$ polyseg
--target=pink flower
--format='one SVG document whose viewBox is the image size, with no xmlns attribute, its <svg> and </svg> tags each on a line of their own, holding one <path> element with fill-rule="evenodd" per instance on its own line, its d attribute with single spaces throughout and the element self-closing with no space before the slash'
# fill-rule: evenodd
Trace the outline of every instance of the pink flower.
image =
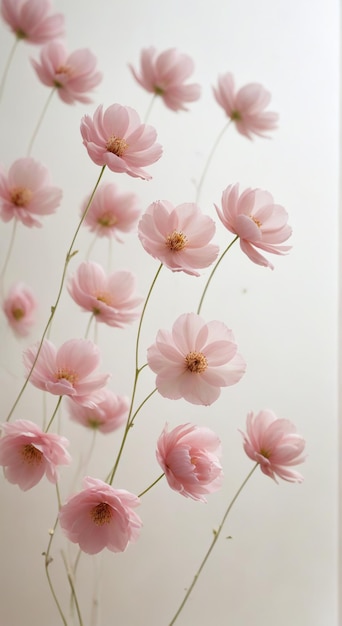
<svg viewBox="0 0 342 626">
<path fill-rule="evenodd" d="M 115 489 L 101 480 L 88 477 L 84 478 L 84 490 L 72 497 L 61 507 L 59 517 L 61 526 L 68 539 L 74 543 L 78 543 L 81 549 L 88 554 L 95 554 L 106 548 L 114 552 L 123 552 L 129 543 L 137 540 L 142 524 L 141 520 L 136 513 L 132 510 L 139 505 L 139 498 L 125 490 Z"/>
<path fill-rule="evenodd" d="M 219 250 L 218 246 L 209 243 L 215 233 L 216 228 L 213 220 L 208 216 L 203 215 L 197 205 L 192 203 L 182 204 L 174 208 L 169 201 L 158 201 L 150 205 L 141 219 L 138 226 L 138 232 L 140 240 L 145 250 L 155 258 L 157 258 L 172 271 L 183 271 L 188 274 L 199 276 L 197 269 L 208 267 L 217 257 Z"/>
<path fill-rule="evenodd" d="M 35 313 L 37 306 L 37 302 L 31 290 L 22 284 L 17 284 L 11 288 L 3 303 L 3 309 L 8 322 L 8 323 L 16 335 L 21 336 L 27 336 L 35 322 Z"/>
<path fill-rule="evenodd" d="M 98 165 L 103 166 L 107 165 L 111 170 L 120 173 L 124 172 L 131 176 L 148 180 L 152 177 L 142 168 L 157 161 L 162 156 L 162 147 L 156 143 L 156 132 L 154 128 L 141 123 L 138 114 L 134 109 L 117 104 L 113 104 L 104 111 L 101 105 L 96 109 L 93 119 L 86 114 L 83 118 L 81 124 L 81 132 L 84 144 L 91 159 Z"/>
<path fill-rule="evenodd" d="M 11 29 L 18 39 L 23 39 L 32 44 L 41 44 L 64 34 L 64 16 L 61 14 L 50 14 L 51 4 L 50 0 L 2 0 L 1 7 L 1 14 L 3 19 Z"/>
<path fill-rule="evenodd" d="M 71 458 L 65 448 L 69 443 L 67 439 L 56 434 L 44 433 L 34 422 L 23 420 L 18 420 L 12 424 L 6 423 L 1 426 L 3 434 L 0 440 L 0 463 L 4 468 L 5 476 L 10 483 L 17 484 L 24 492 L 36 485 L 45 474 L 50 482 L 56 483 L 58 479 L 57 469 L 59 465 L 70 464 Z"/>
<path fill-rule="evenodd" d="M 108 433 L 117 429 L 127 421 L 129 406 L 129 401 L 127 397 L 119 396 L 115 395 L 111 390 L 104 388 L 97 392 L 93 407 L 83 406 L 74 402 L 71 398 L 67 398 L 69 413 L 72 420 L 92 429 L 96 429 L 104 433 Z"/>
<path fill-rule="evenodd" d="M 89 49 L 81 49 L 76 51 L 69 55 L 63 43 L 59 41 L 53 41 L 46 44 L 42 49 L 40 55 L 40 63 L 32 58 L 31 60 L 32 64 L 39 78 L 45 86 L 56 88 L 59 96 L 66 104 L 72 104 L 78 101 L 84 103 L 88 103 L 92 101 L 86 94 L 99 84 L 102 78 L 102 74 L 96 70 L 97 59 Z"/>
<path fill-rule="evenodd" d="M 114 183 L 106 183 L 99 187 L 94 197 L 84 220 L 84 224 L 89 227 L 90 231 L 95 232 L 98 237 L 114 237 L 117 241 L 123 242 L 118 233 L 126 233 L 132 231 L 136 224 L 140 215 L 140 209 L 138 205 L 138 199 L 136 195 L 132 193 L 120 193 Z M 83 215 L 90 198 L 87 198 L 82 208 Z"/>
<path fill-rule="evenodd" d="M 160 394 L 165 397 L 172 399 L 182 398 L 194 404 L 209 405 L 219 398 L 221 388 L 237 383 L 245 372 L 245 363 L 243 359 L 237 352 L 237 347 L 232 332 L 222 322 L 214 321 L 207 323 L 198 315 L 192 313 L 181 315 L 174 324 L 171 332 L 160 330 L 157 335 L 155 344 L 148 349 L 147 355 L 148 365 L 157 374 L 156 385 Z"/>
<path fill-rule="evenodd" d="M 75 339 L 67 340 L 58 350 L 49 340 L 45 339 L 29 381 L 38 388 L 59 396 L 66 395 L 71 397 L 75 401 L 92 407 L 94 403 L 92 397 L 96 391 L 104 387 L 110 375 L 95 372 L 100 360 L 100 353 L 98 348 L 91 340 Z M 38 345 L 27 349 L 24 353 L 24 364 L 28 373 L 32 366 L 38 350 Z"/>
<path fill-rule="evenodd" d="M 199 501 L 206 502 L 205 494 L 212 493 L 218 490 L 221 486 L 223 478 L 223 473 L 218 456 L 221 451 L 220 440 L 214 432 L 207 428 L 199 427 L 189 424 L 174 427 L 169 433 L 166 425 L 157 443 L 157 459 L 163 470 L 170 487 L 182 495 Z"/>
<path fill-rule="evenodd" d="M 34 216 L 53 214 L 59 205 L 62 197 L 62 192 L 60 188 L 50 186 L 50 178 L 48 170 L 42 165 L 30 157 L 19 159 L 14 162 L 9 170 L 7 175 L 2 171 L 0 171 L 0 215 L 3 221 L 7 222 L 14 218 L 20 221 L 25 225 L 29 227 L 35 226 L 39 227 L 43 225 Z"/>
<path fill-rule="evenodd" d="M 287 224 L 288 214 L 282 206 L 275 204 L 272 196 L 269 192 L 258 189 L 247 189 L 239 196 L 239 184 L 227 186 L 222 195 L 222 211 L 215 205 L 218 216 L 225 227 L 231 232 L 239 236 L 241 250 L 255 263 L 273 269 L 273 265 L 254 248 L 258 248 L 273 254 L 282 255 L 292 247 L 280 245 L 289 238 L 292 232 L 291 227 Z"/>
<path fill-rule="evenodd" d="M 187 55 L 181 53 L 174 48 L 166 50 L 158 54 L 154 47 L 150 47 L 142 50 L 140 60 L 140 75 L 130 64 L 129 66 L 134 77 L 141 86 L 149 92 L 161 96 L 166 106 L 174 111 L 183 110 L 187 110 L 183 103 L 196 101 L 200 97 L 201 89 L 199 84 L 184 84 L 184 82 L 192 73 L 194 69 L 194 64 L 192 59 Z"/>
<path fill-rule="evenodd" d="M 143 298 L 134 295 L 135 283 L 135 277 L 131 272 L 124 270 L 114 272 L 107 277 L 101 266 L 94 262 L 82 262 L 73 278 L 70 279 L 68 287 L 69 292 L 74 301 L 81 306 L 83 310 L 91 312 L 96 316 L 97 321 L 105 323 L 110 326 L 122 328 L 126 325 L 139 317 L 140 311 L 136 309 L 141 302 Z"/>
<path fill-rule="evenodd" d="M 236 92 L 233 77 L 231 73 L 227 73 L 219 77 L 218 82 L 218 87 L 213 89 L 215 97 L 218 103 L 224 110 L 227 115 L 236 125 L 237 131 L 251 140 L 253 134 L 266 137 L 265 132 L 273 130 L 277 128 L 278 118 L 278 114 L 273 112 L 265 111 L 271 99 L 271 95 L 262 85 L 255 83 L 247 84 Z"/>
<path fill-rule="evenodd" d="M 254 461 L 260 464 L 260 468 L 264 474 L 276 480 L 275 476 L 291 482 L 303 482 L 303 476 L 290 468 L 293 466 L 304 462 L 305 458 L 302 454 L 304 450 L 305 444 L 303 437 L 297 434 L 295 427 L 289 420 L 277 418 L 275 414 L 269 410 L 262 410 L 255 416 L 251 411 L 247 416 L 247 434 L 241 433 L 244 441 L 244 449 L 247 455 Z"/>
</svg>

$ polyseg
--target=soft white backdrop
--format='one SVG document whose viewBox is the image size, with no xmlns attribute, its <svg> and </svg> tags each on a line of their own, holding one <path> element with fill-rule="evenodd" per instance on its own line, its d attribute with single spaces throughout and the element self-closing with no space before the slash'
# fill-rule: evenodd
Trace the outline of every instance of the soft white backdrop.
<svg viewBox="0 0 342 626">
<path fill-rule="evenodd" d="M 212 203 L 219 203 L 223 188 L 232 183 L 267 189 L 288 210 L 293 231 L 291 254 L 274 258 L 274 272 L 252 264 L 236 245 L 226 258 L 211 287 L 201 314 L 207 319 L 221 319 L 232 329 L 249 368 L 239 385 L 223 391 L 220 400 L 209 409 L 154 396 L 142 412 L 130 436 L 116 484 L 137 494 L 161 473 L 154 456 L 155 442 L 167 420 L 172 425 L 189 421 L 210 426 L 223 440 L 225 481 L 222 491 L 208 498 L 207 506 L 183 498 L 161 483 L 143 499 L 139 512 L 145 524 L 139 542 L 122 554 L 105 553 L 94 559 L 81 557 L 77 586 L 86 626 L 167 626 L 184 594 L 228 503 L 252 465 L 244 454 L 238 429 L 244 429 L 246 412 L 269 408 L 293 421 L 307 442 L 307 461 L 300 469 L 306 478 L 302 485 L 276 484 L 258 471 L 234 507 L 224 533 L 179 621 L 179 626 L 233 625 L 240 626 L 337 626 L 337 466 L 337 277 L 339 8 L 337 0 L 259 0 L 210 0 L 136 0 L 116 1 L 55 0 L 54 9 L 66 13 L 66 39 L 69 50 L 90 46 L 105 76 L 90 105 L 69 107 L 54 96 L 31 154 L 50 168 L 54 183 L 65 190 L 62 204 L 56 215 L 46 217 L 42 230 L 19 227 L 6 280 L 7 285 L 24 279 L 40 297 L 39 320 L 29 340 L 15 341 L 1 316 L 1 406 L 5 417 L 23 381 L 22 349 L 38 338 L 55 298 L 64 257 L 79 217 L 80 204 L 95 183 L 100 170 L 90 160 L 80 140 L 80 118 L 101 103 L 107 106 L 114 102 L 135 107 L 143 118 L 151 98 L 132 79 L 127 63 L 137 64 L 142 46 L 177 47 L 195 59 L 194 81 L 202 84 L 202 99 L 177 115 L 156 101 L 149 120 L 156 128 L 165 156 L 150 169 L 154 180 L 147 182 L 106 172 L 104 178 L 140 195 L 142 211 L 154 199 L 169 199 L 174 205 L 192 200 L 211 145 L 227 120 L 211 94 L 219 73 L 232 71 L 238 85 L 258 81 L 272 92 L 272 109 L 280 113 L 280 125 L 270 140 L 249 141 L 230 128 L 219 145 L 201 194 L 201 209 L 215 217 Z M 42 557 L 56 513 L 55 491 L 46 480 L 27 493 L 1 480 L 1 523 L 0 626 L 59 626 L 59 620 L 46 583 Z M 38 56 L 39 48 L 21 44 L 16 52 L 1 105 L 0 128 L 0 161 L 5 168 L 24 154 L 49 90 L 39 83 L 27 58 Z M 162 271 L 150 303 L 143 331 L 141 353 L 152 343 L 159 328 L 169 328 L 180 313 L 196 309 L 205 280 Z M 126 332 L 98 328 L 98 341 L 103 353 L 103 371 L 112 371 L 111 387 L 118 393 L 130 394 L 136 325 Z M 126 267 L 137 273 L 140 294 L 145 295 L 159 263 L 146 255 L 134 235 L 129 235 L 124 246 L 112 248 L 112 269 Z M 56 344 L 84 334 L 88 319 L 64 293 L 50 336 Z M 106 437 L 99 435 L 88 473 L 103 479 L 112 464 L 120 438 L 116 433 Z M 75 461 L 89 450 L 91 435 L 62 414 L 63 429 L 70 438 Z M 57 534 L 50 570 L 63 603 L 68 604 L 68 592 L 60 554 L 63 539 Z M 14 417 L 40 421 L 42 402 L 38 390 L 29 387 Z M 93 238 L 83 229 L 78 241 L 79 254 L 69 266 L 72 273 L 85 254 Z M 14 38 L 1 25 L 0 62 L 3 67 Z M 108 247 L 103 239 L 95 244 L 92 259 L 107 265 Z M 1 261 L 6 251 L 12 225 L 0 223 Z M 145 370 L 139 393 L 141 400 L 153 387 L 153 376 Z M 72 472 L 63 471 L 62 494 L 65 498 L 74 484 Z M 227 232 L 218 226 L 216 240 L 222 248 L 227 242 Z M 93 587 L 100 609 L 93 610 Z"/>
</svg>

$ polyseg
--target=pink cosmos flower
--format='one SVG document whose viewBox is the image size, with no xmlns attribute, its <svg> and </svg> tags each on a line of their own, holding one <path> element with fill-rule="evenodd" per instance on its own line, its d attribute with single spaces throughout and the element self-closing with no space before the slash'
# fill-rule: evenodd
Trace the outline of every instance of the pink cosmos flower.
<svg viewBox="0 0 342 626">
<path fill-rule="evenodd" d="M 88 49 L 81 49 L 76 51 L 69 55 L 63 43 L 59 41 L 53 41 L 46 44 L 42 49 L 40 55 L 40 62 L 31 58 L 31 62 L 39 78 L 43 84 L 49 87 L 56 88 L 59 96 L 66 104 L 74 104 L 76 101 L 84 103 L 91 103 L 91 98 L 86 94 L 97 86 L 102 78 L 102 74 L 96 70 L 97 61 L 95 55 Z"/>
<path fill-rule="evenodd" d="M 127 421 L 129 406 L 129 401 L 127 397 L 117 395 L 107 388 L 103 388 L 96 395 L 93 407 L 83 406 L 74 402 L 71 398 L 67 398 L 68 404 L 69 414 L 72 420 L 81 424 L 89 428 L 98 430 L 105 434 L 113 431 L 117 429 Z"/>
<path fill-rule="evenodd" d="M 61 507 L 59 515 L 60 524 L 65 534 L 70 541 L 78 544 L 83 551 L 89 554 L 95 554 L 107 548 L 113 552 L 123 552 L 129 543 L 137 540 L 142 525 L 142 521 L 133 509 L 140 504 L 138 497 L 125 490 L 115 489 L 101 480 L 87 477 L 84 480 L 84 490 L 72 497 Z"/>
<path fill-rule="evenodd" d="M 76 273 L 69 281 L 68 290 L 75 302 L 81 306 L 83 310 L 92 312 L 96 316 L 96 320 L 104 323 L 110 326 L 122 328 L 127 324 L 138 318 L 141 310 L 137 310 L 137 306 L 142 302 L 142 298 L 134 295 L 136 281 L 134 276 L 131 272 L 124 270 L 114 272 L 107 277 L 101 266 L 94 262 L 82 262 Z"/>
<path fill-rule="evenodd" d="M 197 100 L 200 96 L 201 90 L 200 85 L 196 84 L 184 84 L 185 80 L 191 75 L 194 69 L 194 64 L 192 59 L 187 55 L 181 53 L 173 48 L 158 54 L 154 47 L 150 47 L 142 50 L 140 60 L 140 75 L 131 64 L 129 66 L 134 77 L 141 86 L 149 92 L 161 96 L 166 106 L 175 111 L 188 109 L 183 104 Z"/>
<path fill-rule="evenodd" d="M 66 395 L 72 397 L 73 401 L 93 407 L 94 402 L 93 397 L 95 392 L 104 387 L 110 375 L 94 372 L 100 361 L 100 353 L 98 348 L 91 340 L 77 339 L 72 339 L 67 341 L 57 350 L 50 340 L 45 339 L 29 381 L 38 388 L 59 396 Z M 27 349 L 22 357 L 28 374 L 32 366 L 38 350 L 38 345 Z"/>
<path fill-rule="evenodd" d="M 247 189 L 239 196 L 239 184 L 227 186 L 222 195 L 222 210 L 215 205 L 218 216 L 225 227 L 231 232 L 239 236 L 241 250 L 255 263 L 273 269 L 273 265 L 254 248 L 258 248 L 273 254 L 282 255 L 292 247 L 280 245 L 289 238 L 292 232 L 291 227 L 287 224 L 288 214 L 282 206 L 275 204 L 272 196 L 269 192 L 258 189 Z"/>
<path fill-rule="evenodd" d="M 138 235 L 145 250 L 155 258 L 157 258 L 172 271 L 183 271 L 188 274 L 199 276 L 197 269 L 208 267 L 217 257 L 219 250 L 218 246 L 209 243 L 215 233 L 216 228 L 213 220 L 208 216 L 203 215 L 198 206 L 192 203 L 187 203 L 174 207 L 167 201 L 158 201 L 150 205 L 141 219 L 138 226 Z"/>
<path fill-rule="evenodd" d="M 4 468 L 5 476 L 10 483 L 17 484 L 24 492 L 36 485 L 45 474 L 50 482 L 56 483 L 58 479 L 57 469 L 59 465 L 65 465 L 70 463 L 71 457 L 65 449 L 69 442 L 66 438 L 56 434 L 44 433 L 34 422 L 23 420 L 18 420 L 13 423 L 6 423 L 1 426 L 3 435 L 0 439 L 0 463 Z"/>
<path fill-rule="evenodd" d="M 111 170 L 120 173 L 124 172 L 133 177 L 138 177 L 149 181 L 152 176 L 142 168 L 157 161 L 162 156 L 162 147 L 156 143 L 156 130 L 150 126 L 141 123 L 139 116 L 134 109 L 117 104 L 113 104 L 104 111 L 101 105 L 96 109 L 93 118 L 87 115 L 83 117 L 81 124 L 81 132 L 84 144 L 91 159 L 98 165 L 103 166 L 107 165 Z"/>
<path fill-rule="evenodd" d="M 1 5 L 1 15 L 4 20 L 18 39 L 23 39 L 32 44 L 42 44 L 64 34 L 64 16 L 61 14 L 50 14 L 51 8 L 51 2 L 48 0 L 2 0 Z"/>
<path fill-rule="evenodd" d="M 246 434 L 242 433 L 244 449 L 247 455 L 253 460 L 260 464 L 260 468 L 264 474 L 272 478 L 277 482 L 275 476 L 290 482 L 303 482 L 303 476 L 290 468 L 303 462 L 305 458 L 302 454 L 304 450 L 305 444 L 303 437 L 297 434 L 295 426 L 288 419 L 279 419 L 271 410 L 263 410 L 255 415 L 251 412 L 247 415 L 247 430 Z"/>
<path fill-rule="evenodd" d="M 4 301 L 2 306 L 9 325 L 16 335 L 24 337 L 28 335 L 35 321 L 35 314 L 37 306 L 37 302 L 31 290 L 21 283 L 12 287 Z"/>
<path fill-rule="evenodd" d="M 206 502 L 205 494 L 212 493 L 218 490 L 221 486 L 223 478 L 223 473 L 218 456 L 221 451 L 220 441 L 217 435 L 209 429 L 188 424 L 175 427 L 170 433 L 166 425 L 158 440 L 156 453 L 157 459 L 163 470 L 170 487 L 182 495 L 199 501 Z"/>
<path fill-rule="evenodd" d="M 174 324 L 171 332 L 160 330 L 157 335 L 155 343 L 148 350 L 147 355 L 148 365 L 157 374 L 156 385 L 160 394 L 165 397 L 172 399 L 182 398 L 194 404 L 209 405 L 216 401 L 220 394 L 221 388 L 232 385 L 238 382 L 244 373 L 246 367 L 244 359 L 237 353 L 237 347 L 232 332 L 221 321 L 212 321 L 207 323 L 198 315 L 192 313 L 181 315 Z"/>
<path fill-rule="evenodd" d="M 95 232 L 98 237 L 114 237 L 118 242 L 124 241 L 119 237 L 119 233 L 127 233 L 133 230 L 137 222 L 140 215 L 140 209 L 138 205 L 138 199 L 136 195 L 132 193 L 120 193 L 117 187 L 114 183 L 106 183 L 98 188 L 84 220 L 84 224 L 89 227 L 90 231 Z M 85 201 L 81 211 L 83 215 L 89 201 L 89 196 Z"/>
<path fill-rule="evenodd" d="M 26 226 L 31 227 L 35 226 L 39 227 L 43 225 L 35 216 L 53 214 L 59 205 L 62 197 L 62 193 L 61 189 L 50 185 L 50 178 L 48 170 L 42 165 L 30 157 L 27 158 L 21 158 L 15 161 L 10 168 L 7 175 L 0 169 L 0 215 L 3 221 L 7 222 L 14 218 L 20 221 Z"/>
<path fill-rule="evenodd" d="M 218 103 L 224 110 L 227 115 L 235 124 L 238 132 L 252 140 L 254 134 L 262 137 L 266 137 L 265 132 L 273 130 L 277 128 L 278 118 L 278 114 L 274 112 L 265 111 L 271 99 L 270 93 L 261 85 L 256 83 L 248 84 L 236 92 L 233 77 L 231 73 L 227 73 L 219 77 L 217 88 L 213 88 L 214 95 Z"/>
</svg>

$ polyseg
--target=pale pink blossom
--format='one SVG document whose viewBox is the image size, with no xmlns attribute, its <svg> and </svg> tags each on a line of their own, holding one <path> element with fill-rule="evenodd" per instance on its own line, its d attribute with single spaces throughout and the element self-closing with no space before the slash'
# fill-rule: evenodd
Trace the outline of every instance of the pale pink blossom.
<svg viewBox="0 0 342 626">
<path fill-rule="evenodd" d="M 20 221 L 26 226 L 31 227 L 35 226 L 39 227 L 43 224 L 35 217 L 54 213 L 59 205 L 62 197 L 62 190 L 56 187 L 51 186 L 49 173 L 46 167 L 41 164 L 30 157 L 17 159 L 10 168 L 7 174 L 2 170 L 0 170 L 0 215 L 3 221 L 7 222 L 12 219 L 16 219 Z"/>
<path fill-rule="evenodd" d="M 127 421 L 129 406 L 129 401 L 127 397 L 114 394 L 109 388 L 103 388 L 97 392 L 94 402 L 94 406 L 83 406 L 79 403 L 75 403 L 71 398 L 67 398 L 69 414 L 72 420 L 92 429 L 97 430 L 105 434 L 113 431 L 119 428 Z"/>
<path fill-rule="evenodd" d="M 168 201 L 157 201 L 149 206 L 139 222 L 138 229 L 139 238 L 145 250 L 155 258 L 159 259 L 167 267 L 173 271 L 182 271 L 190 275 L 199 276 L 198 269 L 207 267 L 212 264 L 218 255 L 219 249 L 216 245 L 209 243 L 214 235 L 216 230 L 215 223 L 209 216 L 203 215 L 199 207 L 193 203 L 185 203 L 175 207 Z"/>
<path fill-rule="evenodd" d="M 28 335 L 35 322 L 35 315 L 37 307 L 37 301 L 30 289 L 23 284 L 19 283 L 10 289 L 4 301 L 2 306 L 9 325 L 16 335 L 24 337 Z"/>
<path fill-rule="evenodd" d="M 305 441 L 301 435 L 297 434 L 295 426 L 289 420 L 278 418 L 271 410 L 263 410 L 255 415 L 251 412 L 247 415 L 246 435 L 242 432 L 244 449 L 249 458 L 258 463 L 263 473 L 276 480 L 276 476 L 290 482 L 303 482 L 303 476 L 291 468 L 293 466 L 304 462 L 305 458 L 303 454 L 305 446 Z"/>
<path fill-rule="evenodd" d="M 163 470 L 170 487 L 182 495 L 199 501 L 206 502 L 205 494 L 213 493 L 221 487 L 223 476 L 223 472 L 219 460 L 221 452 L 221 445 L 218 436 L 210 429 L 189 424 L 185 424 L 176 427 L 169 433 L 167 424 L 158 440 L 156 453 L 157 459 Z"/>
<path fill-rule="evenodd" d="M 201 91 L 200 85 L 196 84 L 184 84 L 194 70 L 194 64 L 192 59 L 187 54 L 181 53 L 175 48 L 168 49 L 158 54 L 154 47 L 150 47 L 142 50 L 140 58 L 140 73 L 137 72 L 132 65 L 129 65 L 134 77 L 141 86 L 149 92 L 161 96 L 166 106 L 174 111 L 183 110 L 187 110 L 185 103 L 194 101 L 199 99 Z"/>
<path fill-rule="evenodd" d="M 272 254 L 283 255 L 292 247 L 280 245 L 290 237 L 293 229 L 287 224 L 288 214 L 282 205 L 275 204 L 272 196 L 269 192 L 259 189 L 247 189 L 239 195 L 239 184 L 227 186 L 222 195 L 221 209 L 215 205 L 218 216 L 225 227 L 231 232 L 239 236 L 241 250 L 255 263 L 273 269 L 273 265 L 264 257 L 256 251 L 256 247 Z"/>
<path fill-rule="evenodd" d="M 88 311 L 94 314 L 97 321 L 102 322 L 110 326 L 122 328 L 127 324 L 138 318 L 140 314 L 140 308 L 138 308 L 143 299 L 135 294 L 136 278 L 130 271 L 124 270 L 119 270 L 114 272 L 107 276 L 101 266 L 97 263 L 89 261 L 81 263 L 73 277 L 69 280 L 68 291 L 75 302 L 81 306 L 84 311 Z"/>
<path fill-rule="evenodd" d="M 0 441 L 0 463 L 4 468 L 4 475 L 10 483 L 17 484 L 24 492 L 36 485 L 45 474 L 49 482 L 56 483 L 58 479 L 57 467 L 61 465 L 70 464 L 71 458 L 66 449 L 69 443 L 65 437 L 55 434 L 43 432 L 37 425 L 30 421 L 24 420 L 18 420 L 13 423 L 6 423 L 1 426 L 2 434 Z"/>
<path fill-rule="evenodd" d="M 78 544 L 83 551 L 89 554 L 95 554 L 106 548 L 113 552 L 123 552 L 130 542 L 136 541 L 139 535 L 142 522 L 134 510 L 140 503 L 139 498 L 126 490 L 116 489 L 101 480 L 88 477 L 84 478 L 84 490 L 68 499 L 66 503 L 60 509 L 59 518 L 60 524 L 65 534 L 70 541 Z"/>
<path fill-rule="evenodd" d="M 102 74 L 97 69 L 97 60 L 94 54 L 88 49 L 81 49 L 68 54 L 64 43 L 57 41 L 53 41 L 48 43 L 41 49 L 39 62 L 34 59 L 30 60 L 39 78 L 43 84 L 49 87 L 56 88 L 59 96 L 66 104 L 73 104 L 77 101 L 83 103 L 90 103 L 92 100 L 87 94 L 99 84 L 102 78 Z"/>
<path fill-rule="evenodd" d="M 132 193 L 124 193 L 120 192 L 114 183 L 105 183 L 98 188 L 84 219 L 84 224 L 99 237 L 112 237 L 121 242 L 123 241 L 119 234 L 131 232 L 135 227 L 141 212 L 137 196 Z M 82 216 L 89 202 L 89 196 L 85 201 L 82 208 Z"/>
<path fill-rule="evenodd" d="M 126 173 L 131 176 L 147 180 L 151 179 L 151 175 L 142 168 L 157 161 L 162 156 L 162 149 L 160 145 L 155 143 L 157 134 L 154 128 L 141 123 L 138 113 L 133 108 L 114 103 L 104 111 L 102 104 L 97 108 L 92 119 L 88 114 L 84 116 L 81 122 L 81 134 L 86 148 L 90 157 L 97 165 L 106 166 L 113 171 L 120 173 Z"/>
<path fill-rule="evenodd" d="M 157 374 L 156 385 L 159 392 L 162 396 L 172 399 L 182 398 L 194 404 L 205 405 L 211 405 L 219 396 L 221 392 L 221 387 L 229 386 L 237 383 L 245 372 L 246 365 L 244 360 L 237 352 L 237 347 L 232 332 L 221 321 L 212 321 L 207 323 L 198 315 L 191 313 L 181 315 L 175 322 L 171 332 L 164 330 L 159 330 L 155 343 L 148 350 L 147 354 L 148 366 Z"/>
<path fill-rule="evenodd" d="M 252 140 L 254 134 L 263 137 L 267 137 L 266 132 L 271 131 L 277 128 L 278 120 L 278 114 L 274 112 L 265 111 L 271 99 L 271 94 L 261 85 L 257 83 L 248 84 L 236 91 L 234 81 L 233 75 L 229 72 L 219 77 L 217 87 L 213 89 L 215 97 L 218 103 L 224 110 L 227 115 L 235 124 L 238 132 Z"/>
<path fill-rule="evenodd" d="M 73 339 L 66 341 L 58 350 L 51 341 L 45 339 L 30 378 L 30 382 L 38 388 L 58 396 L 68 395 L 75 401 L 85 405 L 93 406 L 94 402 L 93 397 L 95 392 L 105 386 L 110 375 L 95 372 L 100 362 L 100 350 L 91 340 Z M 25 350 L 23 357 L 25 367 L 28 374 L 33 364 L 38 350 L 38 344 Z"/>
<path fill-rule="evenodd" d="M 18 39 L 23 39 L 32 44 L 42 44 L 64 34 L 64 16 L 61 14 L 51 14 L 51 2 L 48 0 L 2 0 L 1 5 L 1 15 L 4 20 Z"/>
</svg>

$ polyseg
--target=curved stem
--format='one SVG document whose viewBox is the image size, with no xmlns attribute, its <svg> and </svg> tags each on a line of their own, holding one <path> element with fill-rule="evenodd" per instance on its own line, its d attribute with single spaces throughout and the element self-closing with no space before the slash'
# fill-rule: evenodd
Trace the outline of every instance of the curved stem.
<svg viewBox="0 0 342 626">
<path fill-rule="evenodd" d="M 153 289 L 157 279 L 164 264 L 161 263 L 152 282 L 145 301 L 140 318 L 138 327 L 136 343 L 135 360 L 136 370 L 139 375 L 138 359 L 138 355 L 140 338 L 142 325 L 147 306 L 149 300 Z"/>
<path fill-rule="evenodd" d="M 67 577 L 71 591 L 73 604 L 76 608 L 77 616 L 78 616 L 79 626 L 83 626 L 83 622 L 77 597 L 73 579 L 72 574 L 68 565 L 65 555 L 63 551 L 61 551 L 61 553 L 64 564 L 66 571 Z"/>
<path fill-rule="evenodd" d="M 91 314 L 91 315 L 87 324 L 86 330 L 85 333 L 85 339 L 89 338 L 88 337 L 92 322 L 93 322 L 94 318 L 94 314 Z"/>
<path fill-rule="evenodd" d="M 151 113 L 152 108 L 154 103 L 156 99 L 157 94 L 154 94 L 152 97 L 149 105 L 144 118 L 144 123 L 146 124 Z"/>
<path fill-rule="evenodd" d="M 138 494 L 138 498 L 142 497 L 145 494 L 151 489 L 163 478 L 165 474 L 163 472 L 159 477 L 144 490 L 140 493 Z"/>
<path fill-rule="evenodd" d="M 63 396 L 59 396 L 57 403 L 52 415 L 48 424 L 45 430 L 46 434 L 47 433 L 57 413 L 61 403 L 62 399 Z"/>
<path fill-rule="evenodd" d="M 17 225 L 17 221 L 15 218 L 14 221 L 10 241 L 7 252 L 3 267 L 0 274 L 0 278 L 1 294 L 4 295 L 4 279 L 7 268 L 13 248 L 15 237 Z"/>
<path fill-rule="evenodd" d="M 192 582 L 185 595 L 183 600 L 174 616 L 168 626 L 173 626 L 175 623 L 186 603 L 192 591 L 195 586 L 202 571 L 221 533 L 226 520 L 234 504 L 247 483 L 258 466 L 258 463 L 256 463 L 243 482 L 239 488 L 231 501 L 228 506 L 224 514 L 220 524 L 218 528 L 214 533 L 214 537 L 196 573 Z"/>
<path fill-rule="evenodd" d="M 50 92 L 47 100 L 44 106 L 35 128 L 33 134 L 29 143 L 27 152 L 27 156 L 30 156 L 34 142 L 44 118 L 47 110 L 56 88 L 54 86 Z"/>
<path fill-rule="evenodd" d="M 10 53 L 4 69 L 4 72 L 1 80 L 0 87 L 0 100 L 2 98 L 7 77 L 10 66 L 16 49 L 20 39 L 16 37 L 13 45 L 10 51 Z"/>
<path fill-rule="evenodd" d="M 196 198 L 195 202 L 198 203 L 203 184 L 211 162 L 214 154 L 225 132 L 231 123 L 230 119 L 227 124 L 223 128 L 220 132 L 214 143 L 210 152 L 203 171 L 199 182 L 197 188 Z"/>
<path fill-rule="evenodd" d="M 197 313 L 199 316 L 203 303 L 204 299 L 210 283 L 219 265 L 226 254 L 239 237 L 236 234 L 236 237 L 232 240 L 228 246 L 224 251 L 219 258 L 210 274 L 206 284 L 203 291 L 200 301 L 198 306 Z"/>
</svg>

